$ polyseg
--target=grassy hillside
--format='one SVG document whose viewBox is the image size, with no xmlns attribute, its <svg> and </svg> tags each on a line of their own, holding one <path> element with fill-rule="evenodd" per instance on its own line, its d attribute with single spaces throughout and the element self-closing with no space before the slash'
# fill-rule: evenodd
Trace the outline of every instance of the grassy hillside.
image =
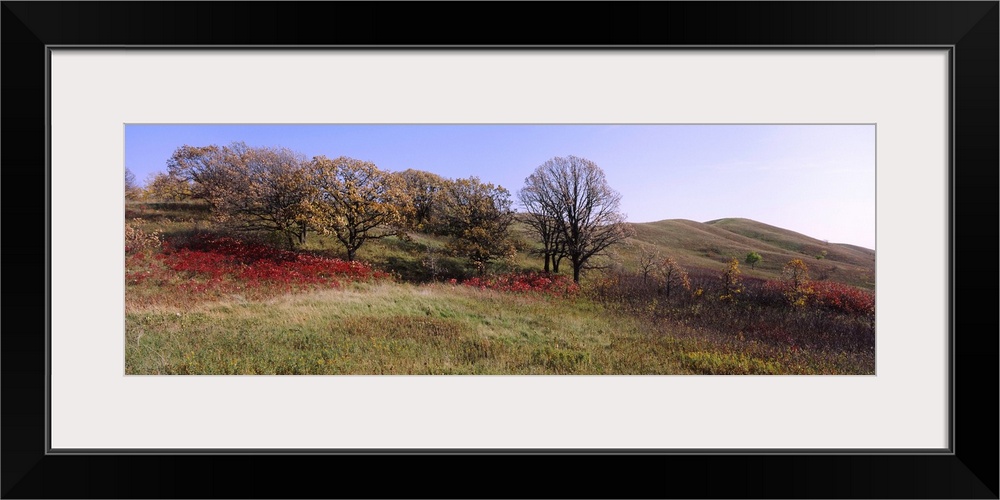
<svg viewBox="0 0 1000 500">
<path fill-rule="evenodd" d="M 824 242 L 801 234 L 747 219 L 731 218 L 702 223 L 680 219 L 634 224 L 635 233 L 628 246 L 619 250 L 623 263 L 634 268 L 641 252 L 657 252 L 663 256 L 673 258 L 686 267 L 713 270 L 721 269 L 730 258 L 738 258 L 746 275 L 766 279 L 780 279 L 783 266 L 792 259 L 802 259 L 809 267 L 811 277 L 870 289 L 874 289 L 875 263 L 875 252 L 861 247 Z M 752 268 L 743 264 L 745 256 L 751 251 L 759 253 L 763 259 Z"/>
<path fill-rule="evenodd" d="M 872 251 L 841 245 L 828 245 L 798 234 L 747 220 L 724 220 L 708 223 L 674 220 L 635 225 L 636 235 L 612 255 L 613 269 L 635 269 L 643 251 L 676 259 L 695 273 L 702 269 L 704 289 L 665 293 L 654 284 L 620 271 L 589 270 L 579 288 L 565 278 L 524 274 L 542 265 L 528 250 L 534 245 L 521 224 L 512 231 L 523 240 L 517 258 L 491 267 L 494 278 L 476 277 L 463 260 L 446 252 L 447 239 L 420 233 L 368 242 L 358 252 L 359 263 L 343 262 L 343 250 L 334 239 L 311 234 L 304 246 L 289 250 L 282 239 L 230 233 L 215 225 L 199 203 L 135 203 L 125 207 L 129 230 L 140 235 L 126 252 L 126 372 L 130 374 L 852 374 L 874 374 L 874 310 L 872 294 L 835 283 L 860 279 L 874 267 Z M 747 282 L 736 299 L 721 299 L 713 281 L 730 256 L 741 257 L 753 249 L 764 257 L 756 270 L 744 269 L 746 276 L 777 279 L 782 265 L 792 258 L 811 258 L 810 269 L 818 262 L 839 265 L 828 284 L 814 287 L 808 305 L 790 306 L 783 291 L 762 280 Z M 822 246 L 827 255 L 820 261 L 809 255 Z"/>
</svg>

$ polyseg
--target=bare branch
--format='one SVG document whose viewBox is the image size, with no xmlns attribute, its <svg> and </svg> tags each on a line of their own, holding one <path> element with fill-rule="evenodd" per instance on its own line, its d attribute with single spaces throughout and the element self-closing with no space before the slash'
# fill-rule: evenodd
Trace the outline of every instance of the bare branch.
<svg viewBox="0 0 1000 500">
<path fill-rule="evenodd" d="M 525 186 L 519 193 L 520 202 L 530 216 L 525 220 L 541 237 L 547 255 L 555 257 L 559 251 L 572 262 L 574 270 L 574 280 L 579 281 L 580 272 L 591 258 L 601 254 L 611 246 L 624 240 L 631 235 L 631 228 L 626 222 L 625 215 L 619 211 L 621 195 L 608 186 L 603 171 L 591 161 L 573 156 L 553 158 L 541 165 L 526 179 Z"/>
</svg>

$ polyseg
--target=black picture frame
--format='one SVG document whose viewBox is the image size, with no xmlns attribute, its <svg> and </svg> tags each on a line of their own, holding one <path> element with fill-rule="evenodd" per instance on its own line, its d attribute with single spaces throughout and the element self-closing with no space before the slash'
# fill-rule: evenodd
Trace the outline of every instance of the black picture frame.
<svg viewBox="0 0 1000 500">
<path fill-rule="evenodd" d="M 537 3 L 113 2 L 2 2 L 2 7 L 3 147 L 0 156 L 8 180 L 4 207 L 8 239 L 2 254 L 17 273 L 8 276 L 2 344 L 2 494 L 4 498 L 143 498 L 460 497 L 917 498 L 998 498 L 997 379 L 997 264 L 992 255 L 998 240 L 998 41 L 999 2 L 693 2 Z M 140 453 L 55 455 L 48 453 L 46 440 L 48 316 L 47 46 L 125 47 L 436 46 L 483 47 L 487 46 L 692 47 L 951 47 L 953 92 L 952 223 L 952 445 L 948 453 L 738 454 L 636 454 L 444 453 L 333 455 L 320 454 Z M 372 469 L 385 476 L 384 482 L 361 481 Z M 308 473 L 316 468 L 330 472 L 319 477 Z M 35 274 L 23 280 L 19 271 L 31 269 Z"/>
</svg>

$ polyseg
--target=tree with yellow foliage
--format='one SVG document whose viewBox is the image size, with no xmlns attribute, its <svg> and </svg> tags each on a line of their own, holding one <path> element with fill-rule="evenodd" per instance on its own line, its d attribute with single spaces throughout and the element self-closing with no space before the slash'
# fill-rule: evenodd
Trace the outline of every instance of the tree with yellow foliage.
<svg viewBox="0 0 1000 500">
<path fill-rule="evenodd" d="M 734 301 L 737 295 L 742 293 L 742 273 L 739 267 L 739 262 L 736 258 L 732 258 L 724 271 L 720 275 L 722 283 L 722 293 L 720 296 L 720 300 Z"/>
<path fill-rule="evenodd" d="M 308 209 L 310 226 L 322 233 L 334 235 L 346 249 L 348 260 L 355 260 L 357 251 L 366 241 L 401 234 L 405 216 L 405 209 L 412 204 L 407 198 L 402 179 L 397 175 L 379 169 L 373 163 L 343 156 L 331 160 L 323 156 L 314 158 L 308 165 L 309 183 L 312 188 Z"/>
<path fill-rule="evenodd" d="M 793 306 L 801 307 L 805 305 L 809 297 L 813 291 L 809 284 L 808 266 L 800 259 L 793 259 L 783 266 L 783 277 L 785 281 L 785 293 L 786 297 Z"/>
<path fill-rule="evenodd" d="M 158 172 L 151 175 L 146 182 L 146 186 L 143 194 L 145 199 L 160 201 L 181 201 L 191 199 L 193 194 L 192 188 L 189 182 L 173 176 L 167 173 Z"/>
</svg>

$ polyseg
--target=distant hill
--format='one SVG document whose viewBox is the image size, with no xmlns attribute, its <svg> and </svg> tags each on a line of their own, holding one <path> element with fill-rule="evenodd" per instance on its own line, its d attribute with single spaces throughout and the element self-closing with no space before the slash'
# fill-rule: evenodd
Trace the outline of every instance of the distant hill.
<svg viewBox="0 0 1000 500">
<path fill-rule="evenodd" d="M 873 289 L 875 278 L 875 251 L 854 245 L 829 243 L 796 232 L 744 218 L 725 218 L 702 223 L 683 219 L 672 219 L 646 223 L 634 223 L 635 235 L 617 250 L 617 256 L 626 267 L 634 268 L 643 252 L 656 252 L 662 257 L 670 257 L 692 270 L 718 271 L 733 257 L 739 260 L 745 275 L 769 279 L 779 279 L 783 265 L 793 259 L 801 259 L 808 265 L 812 279 L 825 279 Z M 759 253 L 762 258 L 752 270 L 743 260 L 750 251 Z"/>
</svg>

